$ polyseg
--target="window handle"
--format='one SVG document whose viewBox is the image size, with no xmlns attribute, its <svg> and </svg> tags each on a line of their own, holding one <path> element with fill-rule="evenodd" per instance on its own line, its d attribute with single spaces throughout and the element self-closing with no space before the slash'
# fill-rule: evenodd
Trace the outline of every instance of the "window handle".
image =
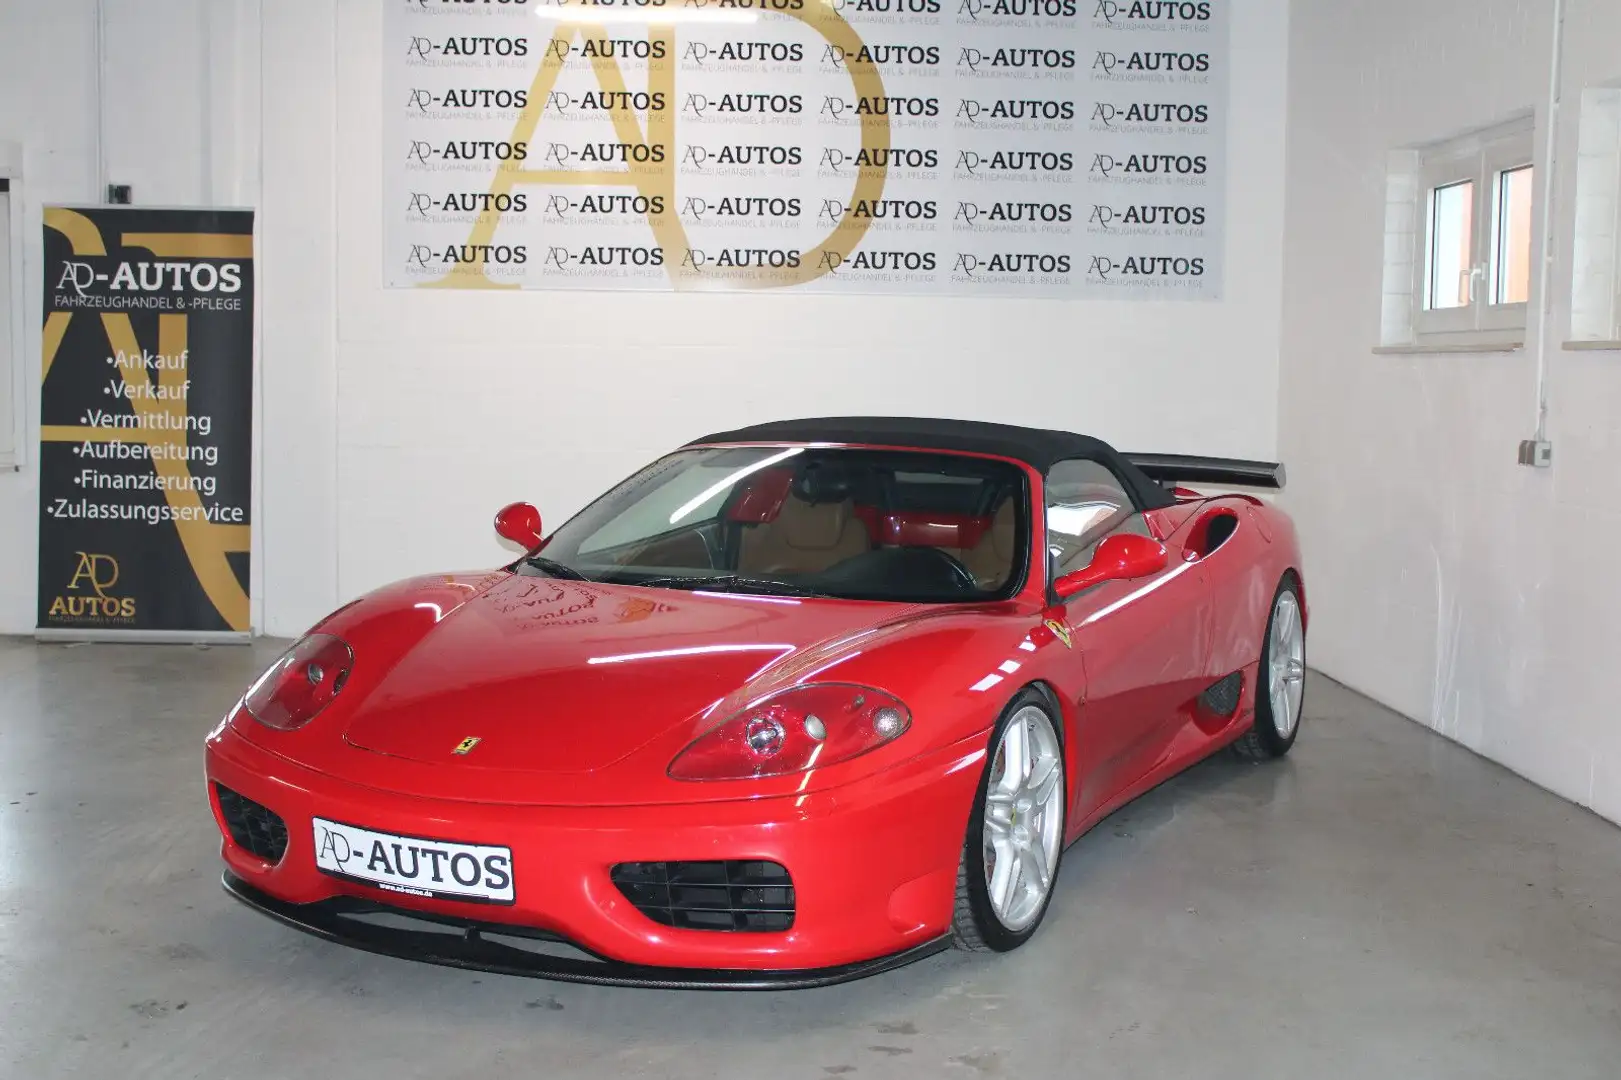
<svg viewBox="0 0 1621 1080">
<path fill-rule="evenodd" d="M 1485 279 L 1487 269 L 1485 264 L 1477 264 L 1468 271 L 1468 283 L 1467 288 L 1469 304 L 1473 305 L 1478 302 L 1478 291 L 1477 284 Z"/>
</svg>

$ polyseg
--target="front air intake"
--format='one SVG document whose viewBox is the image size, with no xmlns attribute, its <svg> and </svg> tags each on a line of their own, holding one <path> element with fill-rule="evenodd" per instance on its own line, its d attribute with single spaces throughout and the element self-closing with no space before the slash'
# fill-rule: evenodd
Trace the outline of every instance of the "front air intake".
<svg viewBox="0 0 1621 1080">
<path fill-rule="evenodd" d="M 230 838 L 239 846 L 257 857 L 272 863 L 278 863 L 285 852 L 287 841 L 287 831 L 284 821 L 272 811 L 220 784 L 215 784 L 217 798 Z"/>
<path fill-rule="evenodd" d="M 795 893 L 790 876 L 785 867 L 769 861 L 726 861 L 623 863 L 611 867 L 611 880 L 642 914 L 663 925 L 685 929 L 742 932 L 779 932 L 791 929 L 795 917 Z"/>
</svg>

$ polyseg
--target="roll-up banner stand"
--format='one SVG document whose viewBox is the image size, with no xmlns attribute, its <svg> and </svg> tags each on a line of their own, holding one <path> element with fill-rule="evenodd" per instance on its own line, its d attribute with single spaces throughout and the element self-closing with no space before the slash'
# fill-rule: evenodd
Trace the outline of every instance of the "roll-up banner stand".
<svg viewBox="0 0 1621 1080">
<path fill-rule="evenodd" d="M 253 213 L 245 210 L 102 207 L 44 210 L 44 321 L 41 408 L 38 637 L 51 640 L 181 642 L 247 641 L 250 634 L 249 586 L 254 316 Z"/>
</svg>

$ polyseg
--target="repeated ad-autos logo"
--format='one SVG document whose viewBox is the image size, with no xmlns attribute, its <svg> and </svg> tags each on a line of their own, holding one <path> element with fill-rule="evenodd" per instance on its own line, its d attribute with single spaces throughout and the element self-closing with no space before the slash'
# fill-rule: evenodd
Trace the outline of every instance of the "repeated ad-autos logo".
<svg viewBox="0 0 1621 1080">
<path fill-rule="evenodd" d="M 412 120 L 428 120 L 467 123 L 492 120 L 513 123 L 530 102 L 528 89 L 514 89 L 470 84 L 443 88 L 412 87 L 408 90 L 405 103 L 405 115 Z"/>
<path fill-rule="evenodd" d="M 1033 183 L 1044 182 L 1071 183 L 1075 181 L 1076 159 L 1072 152 L 1034 148 L 980 149 L 964 148 L 956 151 L 953 175 L 957 180 L 990 183 Z"/>
<path fill-rule="evenodd" d="M 954 126 L 959 129 L 1068 132 L 1074 129 L 1078 109 L 1075 101 L 1064 98 L 1039 97 L 975 97 L 959 99 L 954 116 Z"/>
<path fill-rule="evenodd" d="M 879 26 L 929 27 L 939 24 L 950 0 L 826 0 L 831 8 L 853 27 L 860 28 Z"/>
<path fill-rule="evenodd" d="M 583 90 L 553 90 L 548 92 L 544 108 L 545 117 L 548 122 L 558 120 L 569 123 L 608 123 L 616 111 L 629 111 L 645 116 L 673 110 L 674 104 L 663 91 L 644 91 L 587 89 Z"/>
<path fill-rule="evenodd" d="M 1191 253 L 1160 254 L 1145 252 L 1131 253 L 1093 254 L 1086 256 L 1085 277 L 1087 285 L 1125 289 L 1177 289 L 1204 288 L 1207 267 L 1205 256 Z"/>
<path fill-rule="evenodd" d="M 942 74 L 942 51 L 939 46 L 921 43 L 888 41 L 864 44 L 854 49 L 830 43 L 821 47 L 819 69 L 826 73 L 838 73 L 866 67 L 879 67 L 886 78 L 906 76 L 930 78 L 939 78 Z"/>
<path fill-rule="evenodd" d="M 643 283 L 662 282 L 666 277 L 666 250 L 660 246 L 644 245 L 571 243 L 547 245 L 540 249 L 541 256 L 540 275 L 553 281 L 614 279 L 624 282 L 638 281 Z"/>
<path fill-rule="evenodd" d="M 1088 0 L 1092 8 L 1093 28 L 1117 32 L 1208 33 L 1214 15 L 1212 0 Z"/>
<path fill-rule="evenodd" d="M 680 115 L 683 120 L 706 126 L 768 125 L 775 127 L 797 126 L 803 124 L 806 105 L 805 96 L 796 93 L 750 92 L 735 91 L 714 93 L 690 92 L 683 94 Z"/>
<path fill-rule="evenodd" d="M 414 190 L 407 193 L 404 211 L 406 222 L 415 225 L 461 223 L 470 224 L 498 219 L 507 224 L 521 224 L 526 222 L 534 197 L 529 191 L 493 192 L 488 190 L 455 189 L 442 191 Z"/>
<path fill-rule="evenodd" d="M 686 73 L 721 74 L 789 75 L 798 74 L 805 70 L 806 44 L 796 41 L 764 40 L 753 38 L 728 38 L 720 40 L 688 40 L 681 45 L 681 70 Z"/>
<path fill-rule="evenodd" d="M 699 274 L 711 280 L 756 280 L 773 276 L 799 272 L 805 264 L 806 254 L 802 248 L 774 246 L 751 247 L 717 242 L 713 244 L 692 244 L 683 254 L 679 264 L 682 271 Z"/>
<path fill-rule="evenodd" d="M 1093 83 L 1207 85 L 1213 64 L 1212 57 L 1208 51 L 1146 50 L 1121 51 L 1099 50 L 1092 55 L 1089 69 Z"/>
<path fill-rule="evenodd" d="M 954 0 L 955 22 L 960 26 L 980 26 L 998 28 L 1025 28 L 1051 30 L 1071 30 L 1075 28 L 1085 0 Z"/>
<path fill-rule="evenodd" d="M 680 165 L 682 173 L 693 176 L 736 177 L 740 178 L 799 177 L 806 153 L 798 145 L 705 141 L 687 143 L 682 148 Z"/>
<path fill-rule="evenodd" d="M 473 278 L 484 277 L 492 281 L 513 283 L 523 281 L 531 271 L 531 263 L 536 257 L 536 249 L 525 243 L 481 243 L 461 242 L 441 243 L 424 241 L 410 244 L 405 257 L 405 272 L 411 278 L 424 281 L 454 279 L 460 276 Z"/>
<path fill-rule="evenodd" d="M 891 131 L 938 128 L 941 115 L 945 110 L 939 97 L 930 95 L 866 95 L 855 97 L 828 94 L 822 96 L 816 117 L 820 124 L 843 124 L 862 121 L 874 117 L 886 117 Z"/>
<path fill-rule="evenodd" d="M 532 61 L 532 43 L 528 35 L 458 35 L 436 36 L 424 34 L 411 36 L 404 49 L 407 67 L 419 69 L 446 68 L 528 68 Z"/>
<path fill-rule="evenodd" d="M 832 250 L 823 251 L 820 255 L 818 269 L 830 283 L 868 287 L 882 285 L 923 285 L 937 280 L 948 258 L 935 250 L 898 248 L 879 243 L 864 245 L 847 254 Z"/>
<path fill-rule="evenodd" d="M 646 195 L 633 193 L 602 191 L 573 192 L 565 190 L 554 190 L 542 195 L 542 221 L 550 224 L 565 225 L 619 226 L 629 222 L 643 221 L 650 216 L 664 215 L 669 202 L 664 195 Z"/>
<path fill-rule="evenodd" d="M 657 174 L 672 157 L 670 146 L 661 142 L 587 141 L 549 140 L 540 155 L 538 168 L 553 171 L 600 172 L 605 171 Z"/>
<path fill-rule="evenodd" d="M 1073 82 L 1080 59 L 1075 49 L 1068 47 L 982 47 L 966 45 L 957 48 L 955 77 L 980 80 L 1032 80 Z"/>
<path fill-rule="evenodd" d="M 859 198 L 850 200 L 831 198 L 820 199 L 815 221 L 823 230 L 854 225 L 866 226 L 877 232 L 936 232 L 942 217 L 940 202 L 932 199 L 891 198 Z"/>
<path fill-rule="evenodd" d="M 806 213 L 805 202 L 798 196 L 762 196 L 743 193 L 709 193 L 683 196 L 680 200 L 680 217 L 697 232 L 714 229 L 791 229 L 800 226 Z"/>
<path fill-rule="evenodd" d="M 850 147 L 822 146 L 817 161 L 817 176 L 825 178 L 839 178 L 852 181 L 863 171 L 882 170 L 886 181 L 913 180 L 935 180 L 941 176 L 941 152 L 936 148 L 909 145 L 882 147 Z"/>
<path fill-rule="evenodd" d="M 1210 132 L 1212 109 L 1207 103 L 1171 100 L 1122 100 L 1118 101 L 1098 101 L 1093 104 L 1089 122 L 1090 131 L 1101 134 L 1136 135 L 1204 135 Z"/>
<path fill-rule="evenodd" d="M 1097 236 L 1177 236 L 1195 238 L 1204 236 L 1212 214 L 1207 206 L 1200 204 L 1106 203 L 1094 203 L 1089 209 L 1086 220 L 1087 233 Z"/>
<path fill-rule="evenodd" d="M 1211 164 L 1209 157 L 1203 154 L 1141 153 L 1098 153 L 1091 156 L 1087 177 L 1091 182 L 1121 186 L 1200 188 L 1208 186 Z"/>
<path fill-rule="evenodd" d="M 1149 188 L 1202 188 L 1209 185 L 1211 162 L 1206 154 L 1128 154 L 1094 154 L 1085 172 L 1089 182 L 1120 186 L 1145 186 Z"/>
<path fill-rule="evenodd" d="M 1023 249 L 1010 246 L 957 252 L 954 256 L 949 279 L 957 285 L 979 287 L 1008 287 L 1041 288 L 1068 287 L 1073 283 L 1075 260 L 1069 253 Z"/>
<path fill-rule="evenodd" d="M 506 162 L 524 163 L 529 159 L 530 144 L 524 141 L 449 139 L 445 140 L 413 139 L 408 142 L 405 154 L 407 170 L 415 173 L 438 172 L 471 172 L 488 175 L 494 167 Z"/>
<path fill-rule="evenodd" d="M 954 232 L 1012 235 L 1041 234 L 1063 236 L 1072 234 L 1076 216 L 1075 204 L 1065 201 L 980 200 L 974 201 L 958 200 L 950 224 Z"/>
</svg>

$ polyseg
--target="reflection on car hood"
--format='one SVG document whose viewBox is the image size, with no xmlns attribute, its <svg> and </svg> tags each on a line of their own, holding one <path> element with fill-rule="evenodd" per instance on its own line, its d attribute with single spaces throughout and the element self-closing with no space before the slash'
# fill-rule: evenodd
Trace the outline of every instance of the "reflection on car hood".
<svg viewBox="0 0 1621 1080">
<path fill-rule="evenodd" d="M 446 614 L 387 674 L 351 716 L 345 737 L 355 746 L 398 757 L 444 764 L 463 738 L 481 740 L 465 765 L 544 772 L 586 772 L 609 766 L 678 724 L 689 722 L 780 667 L 800 669 L 795 660 L 909 611 L 902 605 L 651 589 L 525 576 L 508 578 Z"/>
</svg>

